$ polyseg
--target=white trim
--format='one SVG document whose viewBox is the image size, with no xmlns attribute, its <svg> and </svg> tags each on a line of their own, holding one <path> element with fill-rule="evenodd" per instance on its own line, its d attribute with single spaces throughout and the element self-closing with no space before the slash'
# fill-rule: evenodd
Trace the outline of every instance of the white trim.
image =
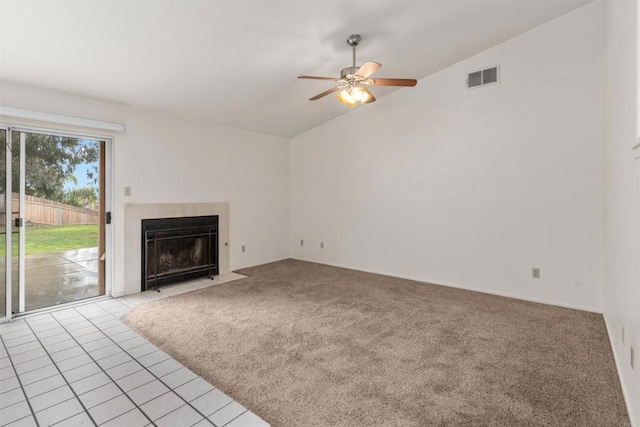
<svg viewBox="0 0 640 427">
<path fill-rule="evenodd" d="M 639 143 L 633 149 L 637 148 L 640 144 L 640 25 L 636 25 L 636 91 L 635 108 L 636 120 L 636 136 Z M 640 2 L 634 1 L 636 7 L 636 11 L 635 24 L 640 23 Z"/>
<path fill-rule="evenodd" d="M 618 357 L 618 354 L 615 350 L 614 340 L 607 316 L 603 315 L 605 326 L 610 343 L 618 376 L 620 380 L 622 392 L 626 406 L 628 415 L 630 420 L 631 426 L 637 426 L 634 420 L 634 415 L 632 411 L 631 412 L 630 398 L 624 384 L 622 380 L 623 378 L 620 361 Z"/>
<path fill-rule="evenodd" d="M 6 306 L 5 315 L 9 321 L 12 317 L 12 287 L 12 239 L 11 235 L 12 229 L 12 221 L 11 217 L 13 212 L 12 201 L 12 156 L 11 152 L 12 142 L 12 128 L 9 126 L 3 128 L 6 130 L 5 141 L 5 166 L 6 170 L 5 193 L 5 308 Z"/>
<path fill-rule="evenodd" d="M 17 313 L 12 320 L 22 319 L 34 316 L 38 316 L 44 313 L 50 313 L 84 305 L 91 304 L 105 300 L 111 300 L 112 298 L 110 296 L 102 295 L 101 296 L 91 297 L 80 300 L 72 301 L 67 303 L 63 303 L 51 306 L 26 311 L 22 313 Z"/>
<path fill-rule="evenodd" d="M 30 110 L 0 105 L 0 115 L 11 117 L 29 119 L 47 122 L 70 125 L 89 128 L 112 131 L 119 132 L 125 132 L 125 124 L 96 120 L 77 117 Z"/>
<path fill-rule="evenodd" d="M 98 134 L 80 131 L 70 131 L 58 129 L 37 127 L 16 125 L 11 125 L 12 131 L 31 133 L 33 134 L 50 135 L 61 137 L 68 137 L 82 139 L 99 140 L 103 141 L 109 140 L 113 140 L 114 137 L 110 135 Z"/>
<path fill-rule="evenodd" d="M 301 258 L 291 257 L 293 259 L 331 266 L 359 271 L 376 274 L 419 282 L 427 284 L 431 284 L 476 292 L 526 301 L 531 302 L 555 306 L 583 311 L 601 314 L 604 312 L 600 309 L 596 309 L 577 305 L 563 303 L 541 299 L 522 296 L 509 293 L 481 289 L 444 282 L 431 280 L 410 276 L 394 274 L 378 271 L 358 268 L 342 265 Z"/>
<path fill-rule="evenodd" d="M 230 269 L 230 271 L 236 273 L 238 269 L 239 270 L 243 269 L 250 268 L 262 265 L 276 262 L 283 261 L 287 259 L 296 259 L 286 256 L 288 257 L 275 259 L 274 260 L 266 261 L 261 262 L 252 264 Z M 312 262 L 314 261 L 310 261 L 308 262 Z M 236 274 L 240 274 L 242 273 L 238 273 Z M 302 260 L 305 261 L 307 260 Z"/>
<path fill-rule="evenodd" d="M 19 172 L 19 216 L 21 223 L 19 228 L 18 267 L 18 313 L 23 313 L 26 309 L 25 301 L 26 299 L 26 289 L 25 287 L 26 279 L 25 275 L 26 271 L 25 257 L 26 259 L 26 224 L 25 217 L 26 203 L 25 199 L 26 195 L 26 132 L 20 132 Z"/>
<path fill-rule="evenodd" d="M 105 191 L 105 212 L 112 212 L 112 219 L 111 224 L 105 224 L 104 232 L 106 261 L 104 266 L 105 270 L 104 274 L 105 286 L 105 295 L 112 296 L 114 285 L 113 281 L 114 263 L 114 242 L 113 207 L 115 206 L 113 193 L 114 180 L 113 169 L 113 150 L 114 138 L 104 139 L 105 143 L 105 168 L 104 172 L 105 176 L 105 188 L 102 190 Z"/>
</svg>

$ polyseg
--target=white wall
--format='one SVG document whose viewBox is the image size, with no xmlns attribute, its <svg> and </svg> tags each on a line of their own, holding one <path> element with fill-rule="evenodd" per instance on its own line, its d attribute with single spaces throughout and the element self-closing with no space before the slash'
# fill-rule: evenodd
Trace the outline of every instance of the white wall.
<svg viewBox="0 0 640 427">
<path fill-rule="evenodd" d="M 290 237 L 293 257 L 563 305 L 597 311 L 603 310 L 603 4 L 597 3 L 586 6 L 419 81 L 417 88 L 400 90 L 376 102 L 295 137 L 290 142 Z M 466 72 L 497 64 L 501 65 L 501 84 L 469 90 L 465 86 Z M 531 267 L 540 267 L 542 279 L 531 279 Z"/>
<path fill-rule="evenodd" d="M 124 203 L 230 202 L 230 256 L 232 269 L 288 258 L 288 139 L 220 126 L 172 118 L 155 112 L 139 110 L 3 81 L 0 85 L 0 104 L 15 107 L 101 120 L 126 123 L 126 132 L 114 134 L 114 205 L 113 209 L 114 257 L 114 293 L 132 292 L 123 288 L 123 261 Z M 37 124 L 5 117 L 0 117 L 0 121 L 24 124 Z M 132 197 L 124 197 L 124 186 L 132 186 Z M 41 123 L 43 127 L 65 129 L 70 127 Z M 246 253 L 240 252 L 241 245 L 246 245 Z"/>
<path fill-rule="evenodd" d="M 415 89 L 403 89 L 377 102 L 297 136 L 291 140 L 186 120 L 17 84 L 0 83 L 0 104 L 127 124 L 127 132 L 114 135 L 114 181 L 115 293 L 123 292 L 123 209 L 125 203 L 201 202 L 231 202 L 231 269 L 285 258 L 290 250 L 293 257 L 597 311 L 604 310 L 631 415 L 636 421 L 640 413 L 640 374 L 629 367 L 629 345 L 635 345 L 637 365 L 640 342 L 640 247 L 640 164 L 628 149 L 636 143 L 635 2 L 610 0 L 592 3 L 420 81 Z M 500 63 L 501 84 L 468 91 L 464 86 L 465 72 Z M 50 124 L 0 117 L 0 121 L 56 127 Z M 531 279 L 531 267 L 541 267 L 542 279 Z M 132 186 L 133 197 L 124 198 L 123 186 Z M 621 343 L 621 326 L 626 328 L 626 343 Z"/>
<path fill-rule="evenodd" d="M 640 237 L 640 160 L 634 160 L 634 153 L 629 149 L 636 144 L 636 4 L 632 1 L 606 1 L 606 79 L 605 212 L 605 284 L 605 306 L 604 313 L 631 415 L 636 422 L 634 426 L 640 425 L 640 335 L 640 250 L 638 245 Z M 630 365 L 630 346 L 635 346 L 635 373 Z M 622 342 L 621 329 L 625 327 L 626 343 Z"/>
</svg>

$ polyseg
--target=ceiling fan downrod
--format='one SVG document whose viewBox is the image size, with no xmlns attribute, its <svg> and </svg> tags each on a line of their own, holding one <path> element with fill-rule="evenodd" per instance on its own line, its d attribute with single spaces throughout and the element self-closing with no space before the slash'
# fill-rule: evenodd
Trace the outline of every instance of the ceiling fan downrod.
<svg viewBox="0 0 640 427">
<path fill-rule="evenodd" d="M 361 40 L 361 36 L 358 34 L 352 34 L 347 38 L 347 42 L 351 47 L 352 45 L 353 59 L 353 67 L 356 67 L 356 48 L 359 44 Z"/>
<path fill-rule="evenodd" d="M 361 36 L 358 34 L 353 34 L 348 37 L 346 41 L 347 41 L 348 45 L 352 47 L 352 67 L 347 67 L 341 70 L 341 78 L 344 79 L 348 76 L 353 76 L 358 69 L 356 62 L 356 49 L 359 44 L 361 40 Z"/>
</svg>

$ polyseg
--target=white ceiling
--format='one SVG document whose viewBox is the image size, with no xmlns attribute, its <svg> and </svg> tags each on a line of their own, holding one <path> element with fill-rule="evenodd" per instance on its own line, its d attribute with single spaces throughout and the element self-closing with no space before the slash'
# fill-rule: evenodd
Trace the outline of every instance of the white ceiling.
<svg viewBox="0 0 640 427">
<path fill-rule="evenodd" d="M 591 0 L 517 0 L 333 1 L 329 0 L 193 1 L 2 1 L 0 5 L 0 79 L 52 89 L 83 96 L 276 135 L 291 137 L 349 111 L 332 96 L 313 102 L 307 99 L 331 87 L 333 82 L 298 80 L 297 75 L 338 76 L 340 69 L 351 65 L 351 49 L 345 42 L 347 35 L 358 32 L 363 38 L 358 53 L 358 64 L 371 59 L 384 65 L 374 76 L 419 79 L 587 3 Z M 380 103 L 393 88 L 373 87 L 373 91 Z"/>
</svg>

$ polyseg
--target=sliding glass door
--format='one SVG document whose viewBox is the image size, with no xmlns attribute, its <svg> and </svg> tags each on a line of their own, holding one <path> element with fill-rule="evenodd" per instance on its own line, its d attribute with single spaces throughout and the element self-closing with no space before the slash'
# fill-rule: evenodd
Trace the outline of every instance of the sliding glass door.
<svg viewBox="0 0 640 427">
<path fill-rule="evenodd" d="M 105 142 L 96 139 L 28 130 L 3 128 L 0 134 L 4 148 L 0 172 L 3 220 L 2 263 L 3 269 L 0 280 L 0 297 L 5 303 L 0 315 L 11 315 L 97 296 L 104 295 L 105 246 L 104 205 L 104 164 Z"/>
</svg>

